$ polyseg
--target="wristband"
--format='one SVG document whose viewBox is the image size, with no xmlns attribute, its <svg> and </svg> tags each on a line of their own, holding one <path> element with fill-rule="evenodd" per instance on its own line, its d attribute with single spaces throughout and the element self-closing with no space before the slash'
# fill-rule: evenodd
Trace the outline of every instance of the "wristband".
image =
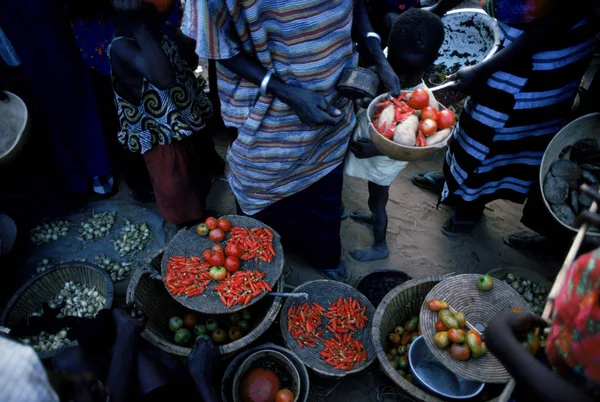
<svg viewBox="0 0 600 402">
<path fill-rule="evenodd" d="M 366 38 L 374 38 L 381 44 L 382 41 L 380 35 L 374 32 L 369 32 L 366 34 Z"/>
<path fill-rule="evenodd" d="M 260 91 L 261 95 L 266 96 L 268 95 L 267 90 L 268 84 L 270 80 L 273 73 L 272 71 L 268 71 L 264 77 L 261 83 L 260 87 Z"/>
</svg>

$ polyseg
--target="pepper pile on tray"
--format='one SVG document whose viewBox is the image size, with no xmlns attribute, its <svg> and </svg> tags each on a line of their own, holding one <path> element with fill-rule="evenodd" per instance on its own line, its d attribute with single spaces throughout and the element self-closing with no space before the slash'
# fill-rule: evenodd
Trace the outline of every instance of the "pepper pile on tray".
<svg viewBox="0 0 600 402">
<path fill-rule="evenodd" d="M 255 271 L 238 271 L 227 277 L 215 286 L 215 290 L 219 295 L 220 299 L 227 308 L 231 308 L 232 306 L 244 304 L 248 305 L 252 298 L 259 296 L 263 292 L 272 290 L 269 284 L 262 279 L 267 275 L 263 272 Z"/>
<path fill-rule="evenodd" d="M 288 331 L 295 340 L 300 348 L 303 349 L 305 345 L 309 347 L 316 347 L 317 343 L 324 331 L 318 329 L 322 322 L 323 314 L 325 310 L 322 306 L 315 302 L 310 304 L 304 303 L 296 307 L 291 307 L 288 311 Z"/>
<path fill-rule="evenodd" d="M 241 260 L 249 260 L 254 259 L 257 264 L 259 260 L 267 262 L 271 262 L 275 254 L 276 256 L 273 245 L 273 235 L 268 229 L 264 228 L 233 227 L 230 232 L 230 238 L 227 243 L 235 245 L 244 252 L 240 258 Z"/>
<path fill-rule="evenodd" d="M 178 296 L 184 296 L 188 297 L 197 296 L 203 293 L 210 280 L 209 272 L 210 264 L 199 257 L 186 257 L 174 256 L 169 259 L 168 264 L 168 270 L 163 279 L 169 292 L 173 295 Z"/>
<path fill-rule="evenodd" d="M 287 330 L 302 350 L 306 347 L 316 348 L 319 341 L 323 341 L 324 348 L 320 353 L 321 359 L 337 370 L 350 370 L 368 358 L 368 354 L 363 344 L 352 336 L 351 332 L 355 332 L 365 327 L 368 319 L 366 315 L 366 306 L 362 306 L 355 298 L 340 298 L 331 304 L 326 313 L 324 308 L 317 303 L 304 303 L 296 307 L 290 307 L 287 312 L 288 316 Z M 325 331 L 318 328 L 323 322 L 323 316 L 330 321 L 326 326 L 327 331 L 334 335 L 332 339 L 322 339 Z"/>
<path fill-rule="evenodd" d="M 361 361 L 366 361 L 368 356 L 367 351 L 362 343 L 356 339 L 349 333 L 342 335 L 338 333 L 334 333 L 334 338 L 325 341 L 323 350 L 320 353 L 321 358 L 335 369 L 338 370 L 340 369 L 346 371 L 353 369 L 355 365 L 360 365 Z"/>
</svg>

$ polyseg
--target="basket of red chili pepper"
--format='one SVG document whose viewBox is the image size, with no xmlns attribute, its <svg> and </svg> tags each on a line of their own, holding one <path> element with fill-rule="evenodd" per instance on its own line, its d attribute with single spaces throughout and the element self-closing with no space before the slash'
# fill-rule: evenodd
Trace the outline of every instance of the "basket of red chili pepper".
<svg viewBox="0 0 600 402">
<path fill-rule="evenodd" d="M 270 228 L 252 218 L 241 216 L 226 216 L 219 219 L 209 218 L 204 224 L 181 231 L 172 239 L 165 250 L 161 266 L 165 286 L 173 298 L 185 307 L 207 314 L 224 314 L 239 311 L 257 302 L 269 293 L 281 276 L 284 262 L 284 256 L 279 235 Z M 218 222 L 224 222 L 223 228 L 217 237 L 213 235 L 213 226 Z M 209 237 L 206 229 L 211 230 Z"/>
<path fill-rule="evenodd" d="M 284 305 L 280 321 L 282 333 L 286 344 L 307 366 L 319 374 L 330 377 L 340 377 L 361 371 L 370 365 L 374 360 L 376 355 L 371 338 L 371 325 L 375 310 L 367 298 L 351 286 L 338 282 L 326 280 L 318 280 L 305 283 L 295 289 L 295 293 L 307 293 L 309 299 L 289 298 Z"/>
</svg>

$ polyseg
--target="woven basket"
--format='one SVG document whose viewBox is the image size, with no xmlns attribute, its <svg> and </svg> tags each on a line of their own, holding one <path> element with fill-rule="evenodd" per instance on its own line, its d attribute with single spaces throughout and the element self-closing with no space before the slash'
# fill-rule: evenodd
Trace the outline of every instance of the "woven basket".
<svg viewBox="0 0 600 402">
<path fill-rule="evenodd" d="M 433 395 L 426 392 L 404 379 L 388 362 L 385 351 L 389 346 L 388 336 L 396 326 L 406 321 L 413 316 L 418 316 L 422 304 L 430 290 L 444 278 L 442 275 L 410 280 L 393 289 L 383 299 L 379 305 L 374 317 L 372 329 L 372 338 L 376 353 L 382 368 L 391 380 L 417 401 L 442 401 Z"/>
<path fill-rule="evenodd" d="M 8 302 L 0 318 L 0 325 L 10 327 L 17 325 L 28 319 L 31 314 L 42 310 L 42 303 L 47 302 L 58 294 L 63 289 L 65 282 L 72 281 L 76 283 L 80 283 L 89 288 L 93 287 L 106 298 L 104 308 L 111 309 L 114 296 L 114 285 L 109 275 L 103 270 L 93 264 L 85 262 L 67 262 L 59 264 L 32 278 L 17 291 Z M 39 352 L 38 354 L 41 359 L 52 358 L 61 348 L 53 351 Z"/>
<path fill-rule="evenodd" d="M 231 215 L 221 217 L 229 220 L 234 227 L 239 226 L 251 228 L 262 227 L 269 229 L 274 234 L 273 247 L 276 255 L 270 263 L 261 261 L 257 262 L 250 260 L 241 262 L 241 270 L 256 270 L 267 273 L 264 279 L 273 288 L 282 275 L 284 262 L 284 254 L 279 235 L 273 229 L 254 219 L 246 216 Z M 203 251 L 212 247 L 215 243 L 207 236 L 199 236 L 196 232 L 196 227 L 179 231 L 165 249 L 161 265 L 161 271 L 163 276 L 167 274 L 168 260 L 174 256 L 188 257 L 193 256 L 202 256 Z M 211 281 L 205 292 L 195 297 L 171 296 L 185 307 L 206 314 L 226 314 L 242 310 L 258 302 L 267 295 L 266 291 L 256 297 L 252 298 L 248 305 L 237 305 L 227 309 L 214 289 L 216 282 Z M 227 242 L 223 241 L 221 245 L 225 248 Z"/>
<path fill-rule="evenodd" d="M 187 310 L 170 296 L 160 279 L 152 279 L 151 275 L 159 278 L 162 255 L 160 251 L 154 258 L 145 263 L 139 262 L 132 276 L 127 292 L 127 303 L 135 301 L 136 305 L 144 312 L 147 318 L 146 330 L 141 334 L 143 338 L 152 344 L 169 353 L 180 356 L 188 356 L 192 349 L 174 344 L 172 340 L 172 333 L 168 328 L 168 319 L 173 316 L 182 316 Z M 269 296 L 260 301 L 252 309 L 256 316 L 254 323 L 258 321 L 258 312 L 264 312 L 264 316 L 245 336 L 235 341 L 219 347 L 221 355 L 231 354 L 242 349 L 254 341 L 272 325 L 278 313 L 282 303 L 281 298 Z M 277 284 L 277 291 L 283 291 L 283 282 L 281 279 Z M 212 316 L 222 322 L 224 317 Z M 209 317 L 196 314 L 203 320 Z"/>
<path fill-rule="evenodd" d="M 455 360 L 450 354 L 449 348 L 441 350 L 434 345 L 433 338 L 436 333 L 434 326 L 439 319 L 437 313 L 428 309 L 427 300 L 438 299 L 448 302 L 450 306 L 456 310 L 464 313 L 468 321 L 473 325 L 481 324 L 485 326 L 498 314 L 516 307 L 533 314 L 532 310 L 525 300 L 510 286 L 502 281 L 494 281 L 493 287 L 487 291 L 480 291 L 477 287 L 478 274 L 465 274 L 451 277 L 444 280 L 434 287 L 427 296 L 422 305 L 420 314 L 421 330 L 427 345 L 433 353 L 444 366 L 457 375 L 468 380 L 490 383 L 506 383 L 510 378 L 509 373 L 492 353 L 487 353 L 481 357 L 464 361 Z"/>
<path fill-rule="evenodd" d="M 309 295 L 307 300 L 299 298 L 288 298 L 285 302 L 280 320 L 281 330 L 286 346 L 302 360 L 305 365 L 321 375 L 329 378 L 334 377 L 338 378 L 361 371 L 370 365 L 375 359 L 375 352 L 371 338 L 371 327 L 375 310 L 369 300 L 354 288 L 343 283 L 327 280 L 317 280 L 307 282 L 297 287 L 294 291 L 296 293 L 303 292 Z M 362 306 L 366 306 L 367 323 L 364 328 L 352 334 L 357 339 L 362 342 L 367 351 L 368 356 L 367 361 L 351 370 L 346 371 L 340 370 L 335 370 L 321 359 L 320 354 L 324 346 L 320 342 L 315 348 L 305 347 L 301 349 L 287 330 L 288 319 L 287 312 L 290 307 L 294 307 L 306 302 L 316 302 L 327 310 L 331 303 L 337 301 L 340 297 L 357 299 Z M 330 332 L 326 330 L 325 325 L 329 320 L 324 318 L 321 327 L 325 332 L 322 337 L 328 339 L 332 336 Z"/>
</svg>

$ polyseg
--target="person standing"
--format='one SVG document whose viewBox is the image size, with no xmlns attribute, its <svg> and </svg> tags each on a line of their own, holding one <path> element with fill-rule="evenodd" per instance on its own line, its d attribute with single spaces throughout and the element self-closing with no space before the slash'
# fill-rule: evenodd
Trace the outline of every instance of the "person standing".
<svg viewBox="0 0 600 402">
<path fill-rule="evenodd" d="M 230 169 L 228 179 L 241 211 L 271 226 L 280 233 L 284 242 L 298 248 L 314 267 L 329 279 L 344 280 L 349 277 L 341 261 L 340 214 L 343 175 L 342 165 L 355 119 L 351 102 L 337 94 L 336 86 L 343 69 L 356 66 L 357 58 L 352 39 L 352 28 L 367 49 L 384 83 L 397 95 L 399 91 L 399 81 L 383 55 L 380 43 L 369 22 L 365 0 L 337 0 L 327 1 L 301 0 L 285 3 L 275 0 L 259 0 L 249 3 L 232 0 L 191 0 L 186 3 L 183 25 L 183 33 L 198 41 L 196 51 L 200 57 L 218 60 L 218 82 L 223 118 L 227 126 L 237 128 L 238 134 L 227 157 Z"/>
<path fill-rule="evenodd" d="M 441 202 L 454 208 L 452 216 L 443 226 L 442 231 L 446 236 L 456 236 L 461 233 L 469 233 L 482 216 L 486 204 L 497 199 L 504 199 L 523 204 L 539 172 L 542 157 L 549 142 L 564 124 L 595 45 L 599 25 L 590 17 L 595 6 L 593 1 L 585 1 L 574 7 L 561 7 L 558 1 L 485 0 L 483 4 L 485 11 L 498 20 L 502 37 L 501 50 L 491 58 L 479 64 L 461 69 L 449 80 L 457 80 L 454 88 L 471 95 L 465 104 L 457 129 L 450 142 L 444 165 L 444 185 L 439 177 L 431 173 L 414 175 L 413 181 L 416 185 L 428 188 L 442 188 Z M 439 16 L 459 4 L 462 0 L 442 0 L 430 9 Z"/>
</svg>

